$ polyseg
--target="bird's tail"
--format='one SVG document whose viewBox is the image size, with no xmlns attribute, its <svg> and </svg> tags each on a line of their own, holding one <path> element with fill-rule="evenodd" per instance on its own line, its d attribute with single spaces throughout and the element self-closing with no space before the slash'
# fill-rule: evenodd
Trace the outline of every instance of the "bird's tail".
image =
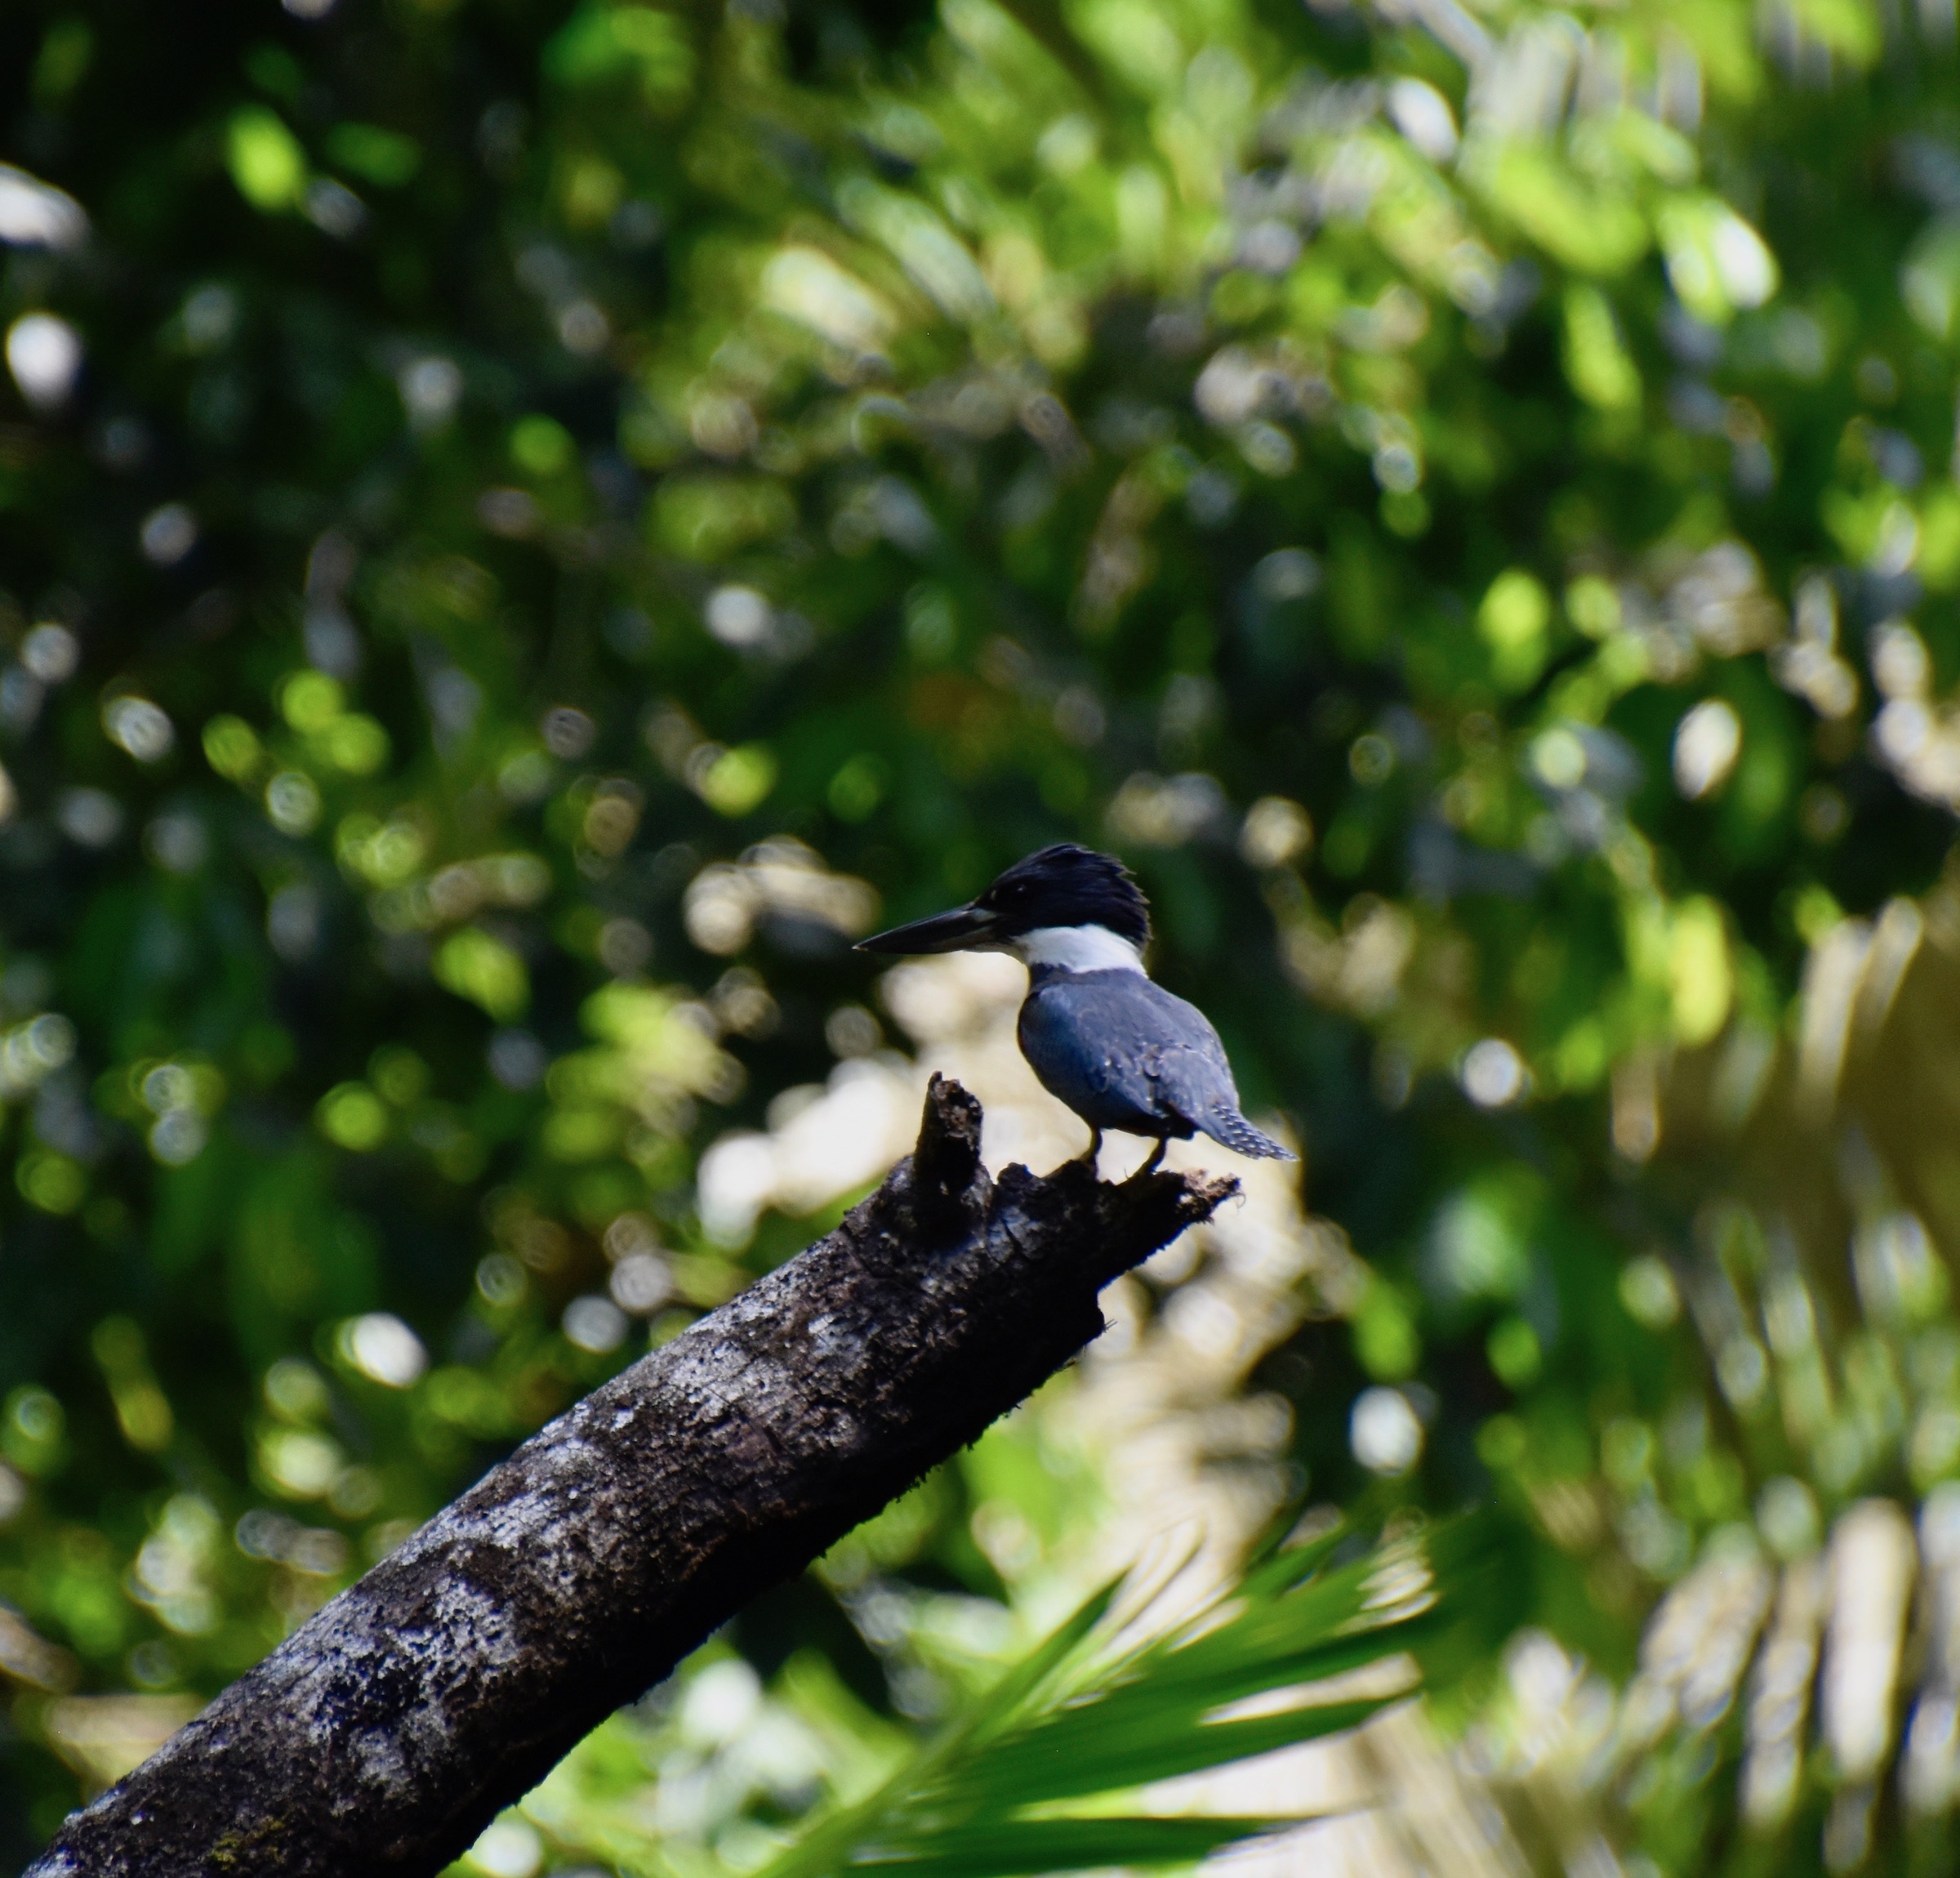
<svg viewBox="0 0 1960 1878">
<path fill-rule="evenodd" d="M 1253 1126 L 1235 1109 L 1219 1108 L 1198 1121 L 1196 1126 L 1214 1140 L 1248 1158 L 1293 1161 L 1298 1158 L 1289 1149 Z"/>
</svg>

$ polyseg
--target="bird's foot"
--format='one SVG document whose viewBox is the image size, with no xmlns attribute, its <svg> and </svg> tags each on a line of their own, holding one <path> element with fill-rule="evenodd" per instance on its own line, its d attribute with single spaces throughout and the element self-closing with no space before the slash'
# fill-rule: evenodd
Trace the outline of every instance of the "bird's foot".
<svg viewBox="0 0 1960 1878">
<path fill-rule="evenodd" d="M 1146 1161 L 1124 1182 L 1125 1185 L 1140 1183 L 1156 1172 L 1164 1159 L 1167 1147 L 1167 1140 L 1160 1138 Z"/>
<path fill-rule="evenodd" d="M 1102 1144 L 1102 1133 L 1100 1129 L 1092 1126 L 1090 1140 L 1088 1148 L 1078 1159 L 1080 1163 L 1085 1165 L 1093 1174 L 1096 1171 Z"/>
</svg>

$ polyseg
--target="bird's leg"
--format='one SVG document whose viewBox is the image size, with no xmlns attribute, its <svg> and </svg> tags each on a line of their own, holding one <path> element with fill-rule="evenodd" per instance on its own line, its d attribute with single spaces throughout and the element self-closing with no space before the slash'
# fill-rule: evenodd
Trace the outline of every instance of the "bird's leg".
<svg viewBox="0 0 1960 1878">
<path fill-rule="evenodd" d="M 1156 1171 L 1164 1158 L 1167 1147 L 1167 1139 L 1160 1137 L 1146 1160 L 1129 1179 L 1132 1182 L 1143 1180 Z"/>
<path fill-rule="evenodd" d="M 1084 1155 L 1079 1158 L 1094 1171 L 1097 1167 L 1102 1144 L 1102 1131 L 1099 1127 L 1091 1125 L 1089 1144 Z"/>
</svg>

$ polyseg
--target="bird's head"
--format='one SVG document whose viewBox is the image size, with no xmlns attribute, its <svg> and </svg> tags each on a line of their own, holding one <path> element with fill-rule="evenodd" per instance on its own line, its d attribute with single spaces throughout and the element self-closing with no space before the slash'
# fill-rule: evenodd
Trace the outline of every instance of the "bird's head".
<svg viewBox="0 0 1960 1878">
<path fill-rule="evenodd" d="M 858 950 L 906 956 L 981 948 L 1010 952 L 1033 963 L 1067 963 L 1080 970 L 1134 964 L 1151 936 L 1147 901 L 1126 868 L 1114 858 L 1074 844 L 1048 847 L 1013 864 L 969 904 L 879 934 L 860 943 Z"/>
</svg>

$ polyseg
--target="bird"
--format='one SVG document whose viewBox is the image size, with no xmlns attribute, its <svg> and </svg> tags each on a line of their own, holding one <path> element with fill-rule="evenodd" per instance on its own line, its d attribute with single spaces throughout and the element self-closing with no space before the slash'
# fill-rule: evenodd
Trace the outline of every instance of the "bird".
<svg viewBox="0 0 1960 1878">
<path fill-rule="evenodd" d="M 1031 982 L 1016 1026 L 1021 1051 L 1042 1085 L 1089 1126 L 1092 1140 L 1084 1160 L 1094 1167 L 1105 1130 L 1154 1138 L 1157 1145 L 1134 1178 L 1154 1172 L 1170 1139 L 1187 1140 L 1199 1133 L 1245 1157 L 1291 1161 L 1297 1157 L 1245 1118 L 1229 1062 L 1216 1029 L 1200 1010 L 1152 981 L 1143 961 L 1151 933 L 1147 902 L 1131 873 L 1116 858 L 1072 843 L 1049 845 L 1010 866 L 971 903 L 862 939 L 856 949 L 880 955 L 927 955 L 972 949 L 1008 952 L 1027 966 Z"/>
</svg>

